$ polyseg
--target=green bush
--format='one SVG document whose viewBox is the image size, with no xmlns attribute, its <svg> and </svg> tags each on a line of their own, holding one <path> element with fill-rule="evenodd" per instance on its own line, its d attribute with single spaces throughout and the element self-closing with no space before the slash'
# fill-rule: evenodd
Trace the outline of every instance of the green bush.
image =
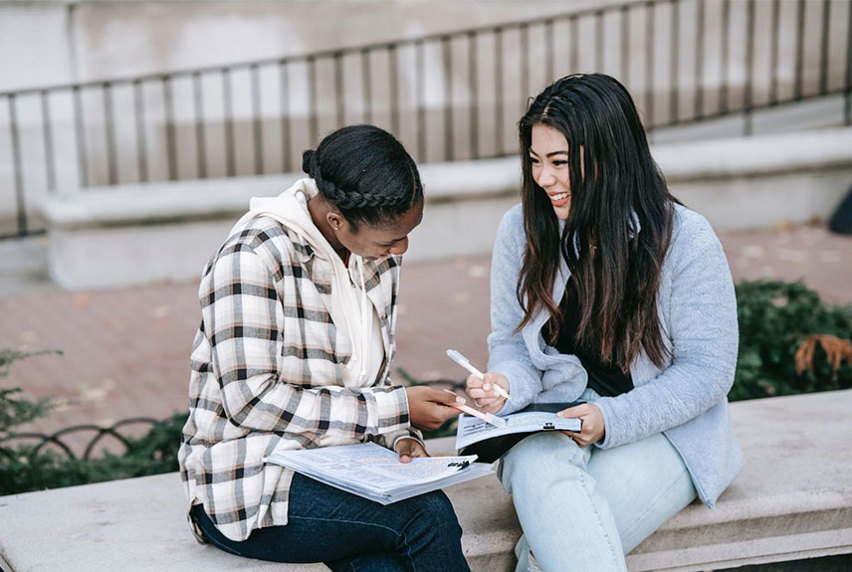
<svg viewBox="0 0 852 572">
<path fill-rule="evenodd" d="M 177 450 L 180 444 L 181 429 L 187 417 L 187 413 L 178 413 L 156 425 L 145 435 L 138 439 L 128 439 L 129 447 L 123 455 L 105 453 L 103 457 L 88 459 L 72 458 L 52 450 L 35 451 L 35 446 L 27 445 L 5 450 L 0 458 L 0 495 L 93 483 L 128 478 L 178 471 Z"/>
<path fill-rule="evenodd" d="M 729 395 L 731 401 L 812 392 L 852 388 L 852 347 L 848 344 L 852 336 L 852 306 L 840 307 L 823 303 L 816 292 L 809 289 L 801 282 L 790 283 L 777 281 L 744 281 L 736 286 L 740 335 L 738 366 L 734 385 Z M 824 347 L 812 337 L 817 335 L 835 338 L 838 351 L 847 350 L 837 370 L 830 363 Z M 804 343 L 815 346 L 810 367 L 797 372 L 796 355 Z"/>
<path fill-rule="evenodd" d="M 128 439 L 128 449 L 124 455 L 105 454 L 101 459 L 74 459 L 53 450 L 37 450 L 37 445 L 16 445 L 14 439 L 16 435 L 15 428 L 47 414 L 51 406 L 50 401 L 45 399 L 32 401 L 19 397 L 20 388 L 0 389 L 0 495 L 83 484 L 176 471 L 178 467 L 176 454 L 180 443 L 180 431 L 187 417 L 187 413 L 179 413 L 156 425 L 145 435 L 138 439 Z M 14 362 L 36 354 L 0 350 L 0 377 L 7 375 L 8 367 Z"/>
</svg>

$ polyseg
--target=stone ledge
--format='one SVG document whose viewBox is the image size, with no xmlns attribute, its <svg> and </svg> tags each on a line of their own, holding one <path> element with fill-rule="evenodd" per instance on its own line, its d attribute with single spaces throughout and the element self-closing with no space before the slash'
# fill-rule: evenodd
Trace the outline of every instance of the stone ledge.
<svg viewBox="0 0 852 572">
<path fill-rule="evenodd" d="M 836 128 L 804 132 L 665 144 L 654 146 L 651 151 L 670 183 L 706 179 L 745 177 L 809 170 L 838 168 L 852 164 L 852 128 Z"/>
<path fill-rule="evenodd" d="M 43 208 L 48 227 L 48 263 L 50 275 L 57 284 L 68 289 L 101 288 L 197 278 L 212 252 L 219 246 L 237 218 L 245 212 L 250 197 L 275 195 L 303 175 L 293 173 L 285 175 L 134 185 L 94 189 L 47 198 Z M 657 145 L 653 150 L 676 197 L 708 218 L 717 229 L 763 228 L 788 222 L 801 223 L 829 217 L 846 193 L 852 178 L 852 127 L 796 134 Z M 407 260 L 433 260 L 490 253 L 501 216 L 519 200 L 521 176 L 518 158 L 427 164 L 420 166 L 428 207 L 422 224 L 412 232 Z"/>
<path fill-rule="evenodd" d="M 244 214 L 251 196 L 273 196 L 304 176 L 301 172 L 279 175 L 125 185 L 95 188 L 48 197 L 43 206 L 44 214 L 52 229 L 106 228 L 131 224 L 169 223 L 227 217 Z M 651 151 L 673 188 L 689 183 L 780 175 L 799 172 L 844 170 L 852 169 L 852 128 L 837 128 L 802 133 L 655 145 Z M 426 164 L 419 166 L 428 204 L 437 204 L 511 197 L 518 199 L 521 179 L 520 165 L 516 157 Z"/>
<path fill-rule="evenodd" d="M 732 418 L 746 457 L 746 469 L 720 498 L 716 512 L 695 503 L 669 521 L 627 557 L 631 572 L 658 570 L 686 572 L 852 552 L 852 459 L 840 453 L 848 448 L 848 437 L 852 432 L 852 390 L 740 402 L 732 405 Z M 10 572 L 68 570 L 137 572 L 155 569 L 183 572 L 229 569 L 241 572 L 266 571 L 324 571 L 323 565 L 283 565 L 233 557 L 212 547 L 198 545 L 189 533 L 183 513 L 183 495 L 177 473 L 149 477 L 0 497 L 0 565 Z M 474 571 L 510 571 L 514 565 L 512 549 L 520 530 L 509 499 L 494 476 L 447 488 L 464 528 L 463 546 Z M 428 441 L 430 452 L 452 453 L 452 438 Z"/>
<path fill-rule="evenodd" d="M 45 201 L 43 209 L 51 230 L 70 230 L 186 222 L 204 220 L 226 219 L 232 223 L 248 209 L 249 200 L 255 196 L 274 196 L 307 175 L 298 172 L 281 175 L 123 185 L 97 188 L 49 197 Z M 518 201 L 521 176 L 518 161 L 514 158 L 426 164 L 419 167 L 424 187 L 427 204 L 442 204 L 478 199 L 492 199 L 510 196 Z"/>
</svg>

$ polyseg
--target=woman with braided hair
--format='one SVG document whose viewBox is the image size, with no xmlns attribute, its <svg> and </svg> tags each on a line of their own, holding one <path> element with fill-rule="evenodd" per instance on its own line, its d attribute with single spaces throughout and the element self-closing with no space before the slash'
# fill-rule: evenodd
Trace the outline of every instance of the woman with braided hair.
<svg viewBox="0 0 852 572">
<path fill-rule="evenodd" d="M 468 570 L 461 549 L 459 524 L 448 498 L 439 491 L 383 506 L 263 461 L 273 449 L 300 449 L 351 444 L 371 440 L 398 452 L 401 463 L 426 454 L 418 428 L 435 429 L 458 411 L 446 405 L 457 397 L 427 386 L 405 387 L 390 384 L 401 255 L 408 249 L 408 234 L 422 221 L 423 189 L 413 160 L 393 136 L 377 127 L 362 125 L 342 128 L 325 137 L 316 150 L 303 153 L 303 170 L 309 175 L 275 198 L 255 198 L 203 272 L 199 292 L 202 314 L 191 357 L 190 406 L 179 455 L 190 520 L 197 539 L 237 555 L 281 562 L 324 562 L 334 570 Z"/>
<path fill-rule="evenodd" d="M 558 415 L 583 420 L 580 433 L 536 433 L 518 442 L 501 460 L 500 479 L 512 498 L 524 533 L 516 547 L 518 570 L 577 571 L 625 571 L 625 554 L 697 497 L 710 508 L 739 471 L 744 461 L 729 422 L 726 396 L 733 382 L 738 350 L 737 314 L 733 283 L 722 247 L 706 219 L 675 200 L 651 155 L 640 117 L 627 90 L 614 78 L 600 74 L 574 75 L 557 80 L 532 101 L 519 124 L 523 178 L 522 202 L 507 213 L 500 224 L 492 259 L 488 374 L 467 378 L 468 393 L 491 413 L 508 414 L 534 403 L 565 403 Z M 510 401 L 495 392 L 495 385 L 509 392 Z"/>
</svg>

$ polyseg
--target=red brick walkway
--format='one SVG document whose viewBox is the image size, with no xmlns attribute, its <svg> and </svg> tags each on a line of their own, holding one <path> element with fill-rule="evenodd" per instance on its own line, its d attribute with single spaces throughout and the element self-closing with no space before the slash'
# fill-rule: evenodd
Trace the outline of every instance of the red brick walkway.
<svg viewBox="0 0 852 572">
<path fill-rule="evenodd" d="M 61 404 L 50 416 L 32 427 L 46 432 L 81 423 L 109 424 L 135 415 L 162 418 L 186 407 L 188 356 L 199 317 L 194 282 L 104 291 L 68 292 L 54 290 L 0 297 L 0 348 L 34 351 L 46 349 L 60 349 L 64 355 L 41 355 L 13 365 L 7 378 L 0 378 L 0 387 L 21 386 L 29 396 L 55 396 Z M 489 256 L 407 265 L 403 269 L 397 365 L 416 379 L 463 379 L 466 373 L 443 355 L 448 347 L 463 352 L 476 364 L 484 368 L 487 356 L 485 339 L 489 330 L 488 303 Z M 721 237 L 736 279 L 766 277 L 794 280 L 801 278 L 831 303 L 852 303 L 852 238 L 831 234 L 820 227 L 805 226 L 771 231 L 724 233 Z"/>
</svg>

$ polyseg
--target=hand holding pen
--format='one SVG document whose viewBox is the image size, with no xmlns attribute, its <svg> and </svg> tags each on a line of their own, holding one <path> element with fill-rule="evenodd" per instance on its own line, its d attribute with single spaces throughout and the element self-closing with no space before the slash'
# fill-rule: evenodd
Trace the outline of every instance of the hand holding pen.
<svg viewBox="0 0 852 572">
<path fill-rule="evenodd" d="M 476 368 L 461 354 L 454 350 L 448 350 L 447 355 L 471 373 L 466 382 L 466 389 L 468 394 L 473 397 L 478 407 L 485 411 L 494 413 L 500 410 L 507 399 L 511 399 L 508 392 L 509 384 L 507 379 L 502 374 L 495 372 L 483 373 Z"/>
</svg>

